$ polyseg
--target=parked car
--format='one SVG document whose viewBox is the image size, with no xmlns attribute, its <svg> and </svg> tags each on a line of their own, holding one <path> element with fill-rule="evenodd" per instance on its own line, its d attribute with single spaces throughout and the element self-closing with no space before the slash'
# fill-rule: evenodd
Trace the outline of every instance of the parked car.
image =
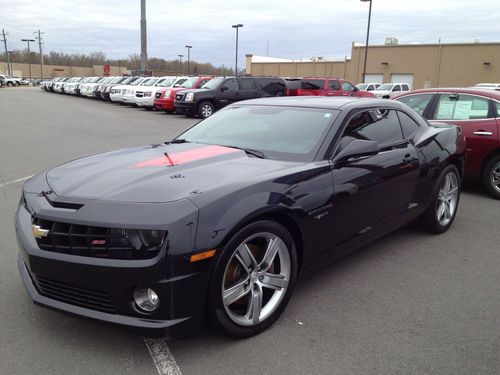
<svg viewBox="0 0 500 375">
<path fill-rule="evenodd" d="M 107 76 L 109 77 L 103 77 L 103 78 L 93 89 L 93 97 L 95 97 L 97 99 L 102 99 L 101 93 L 104 86 L 112 82 L 116 77 L 112 76 Z"/>
<path fill-rule="evenodd" d="M 496 90 L 500 91 L 500 83 L 481 83 L 474 85 L 473 88 L 485 89 L 489 89 Z"/>
<path fill-rule="evenodd" d="M 137 86 L 147 79 L 147 77 L 134 77 L 136 78 L 125 85 L 123 85 L 123 84 L 115 86 L 110 92 L 110 100 L 115 103 L 124 104 L 123 101 L 123 97 L 127 94 L 129 90 L 131 90 L 136 86 Z"/>
<path fill-rule="evenodd" d="M 159 77 L 146 77 L 140 84 L 136 85 L 131 85 L 128 89 L 125 94 L 123 94 L 121 99 L 123 104 L 128 104 L 133 106 L 137 106 L 136 101 L 136 90 L 142 91 L 150 87 L 150 86 L 154 86 L 157 81 L 161 78 Z"/>
<path fill-rule="evenodd" d="M 3 87 L 5 84 L 5 78 L 4 78 L 0 76 L 0 87 Z"/>
<path fill-rule="evenodd" d="M 110 99 L 110 93 L 112 88 L 120 84 L 126 84 L 131 81 L 132 81 L 134 77 L 120 76 L 121 77 L 116 77 L 110 82 L 104 85 L 101 89 L 101 99 L 107 101 L 111 100 Z"/>
<path fill-rule="evenodd" d="M 19 78 L 12 77 L 8 75 L 2 74 L 0 74 L 0 78 L 3 78 L 4 84 L 9 87 L 18 86 L 22 85 L 21 84 L 21 79 Z"/>
<path fill-rule="evenodd" d="M 355 86 L 358 90 L 363 91 L 372 91 L 377 89 L 382 84 L 376 83 L 360 83 Z"/>
<path fill-rule="evenodd" d="M 65 82 L 66 82 L 72 77 L 60 77 L 53 85 L 53 90 L 51 91 L 58 93 L 62 93 L 63 91 L 62 89 Z"/>
<path fill-rule="evenodd" d="M 84 77 L 73 77 L 67 81 L 63 84 L 62 91 L 67 94 L 74 95 L 76 94 L 76 89 L 80 83 L 84 80 Z"/>
<path fill-rule="evenodd" d="M 480 178 L 485 189 L 494 199 L 500 199 L 500 92 L 492 90 L 467 88 L 440 88 L 438 89 L 428 89 L 416 90 L 400 96 L 395 99 L 406 104 L 421 114 L 431 122 L 448 123 L 460 126 L 467 141 L 467 155 L 465 167 L 465 176 Z"/>
<path fill-rule="evenodd" d="M 197 124 L 172 141 L 94 155 L 67 163 L 39 174 L 25 183 L 15 220 L 16 233 L 20 250 L 18 265 L 24 286 L 35 303 L 74 315 L 145 329 L 163 329 L 174 335 L 199 329 L 206 316 L 228 334 L 240 337 L 253 335 L 268 328 L 284 310 L 291 297 L 298 274 L 346 254 L 417 219 L 432 233 L 444 233 L 452 224 L 458 209 L 465 142 L 457 127 L 449 125 L 430 125 L 412 109 L 396 101 L 350 98 L 307 98 L 287 97 L 260 99 L 236 103 Z M 221 77 L 217 86 L 229 84 Z"/>
<path fill-rule="evenodd" d="M 373 97 L 373 95 L 365 91 L 360 91 L 350 82 L 346 80 L 333 78 L 311 77 L 313 78 L 287 79 L 288 96 L 350 96 Z"/>
<path fill-rule="evenodd" d="M 165 111 L 167 113 L 172 113 L 175 111 L 174 102 L 176 94 L 180 91 L 188 89 L 195 89 L 200 88 L 212 78 L 211 76 L 200 76 L 198 77 L 191 77 L 186 80 L 180 85 L 176 86 L 175 82 L 171 87 L 158 89 L 155 94 L 154 105 L 156 109 Z"/>
<path fill-rule="evenodd" d="M 284 96 L 286 93 L 286 84 L 282 78 L 272 77 L 216 77 L 204 84 L 200 89 L 184 90 L 176 94 L 174 105 L 175 111 L 180 114 L 205 118 L 211 115 L 217 110 L 237 101 L 262 97 L 277 96 Z"/>
<path fill-rule="evenodd" d="M 410 85 L 406 83 L 385 83 L 380 86 L 375 90 L 371 91 L 375 96 L 375 97 L 387 99 L 391 98 L 404 92 L 410 91 L 411 89 Z"/>
<path fill-rule="evenodd" d="M 181 84 L 186 81 L 188 77 L 170 77 L 166 76 L 159 79 L 157 81 L 154 85 L 146 87 L 141 87 L 137 88 L 136 93 L 135 104 L 139 107 L 147 109 L 145 110 L 150 110 L 154 109 L 154 104 L 155 94 L 158 88 L 165 87 L 172 87 Z"/>
</svg>

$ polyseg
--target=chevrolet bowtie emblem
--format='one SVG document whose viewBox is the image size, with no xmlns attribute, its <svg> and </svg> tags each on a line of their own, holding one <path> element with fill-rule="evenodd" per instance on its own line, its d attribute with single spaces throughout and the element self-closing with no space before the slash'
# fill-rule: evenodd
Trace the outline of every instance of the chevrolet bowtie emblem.
<svg viewBox="0 0 500 375">
<path fill-rule="evenodd" d="M 47 237 L 49 233 L 49 230 L 45 229 L 42 229 L 40 226 L 36 225 L 32 225 L 32 232 L 34 237 L 36 238 L 40 238 Z"/>
</svg>

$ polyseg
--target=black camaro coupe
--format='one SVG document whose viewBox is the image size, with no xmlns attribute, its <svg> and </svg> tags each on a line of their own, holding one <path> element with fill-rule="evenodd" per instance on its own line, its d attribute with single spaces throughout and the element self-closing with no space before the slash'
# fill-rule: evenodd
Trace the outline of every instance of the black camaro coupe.
<svg viewBox="0 0 500 375">
<path fill-rule="evenodd" d="M 458 127 L 447 125 L 431 125 L 409 107 L 394 101 L 360 98 L 287 97 L 251 100 L 234 104 L 202 121 L 169 142 L 93 155 L 67 163 L 40 174 L 25 183 L 16 218 L 16 229 L 20 250 L 18 266 L 27 291 L 36 304 L 84 317 L 144 329 L 163 329 L 173 336 L 199 330 L 206 317 L 229 334 L 240 337 L 253 335 L 270 326 L 281 314 L 290 298 L 298 275 L 308 269 L 343 255 L 417 219 L 432 233 L 442 233 L 450 227 L 457 211 L 464 160 L 465 142 Z"/>
</svg>

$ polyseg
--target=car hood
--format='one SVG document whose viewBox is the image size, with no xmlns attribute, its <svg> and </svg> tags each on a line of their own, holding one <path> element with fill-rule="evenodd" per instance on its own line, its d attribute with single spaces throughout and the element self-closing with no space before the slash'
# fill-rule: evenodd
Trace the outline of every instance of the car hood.
<svg viewBox="0 0 500 375">
<path fill-rule="evenodd" d="M 101 199 L 125 202 L 171 202 L 201 193 L 209 189 L 217 189 L 224 185 L 233 183 L 238 184 L 251 178 L 296 165 L 292 163 L 252 157 L 238 149 L 213 145 L 187 143 L 183 144 L 162 144 L 119 150 L 90 156 L 63 164 L 47 172 L 46 176 L 47 182 L 54 193 L 61 197 L 92 199 Z"/>
<path fill-rule="evenodd" d="M 389 94 L 392 92 L 388 90 L 372 90 L 374 91 L 370 91 L 375 95 L 384 95 Z"/>
</svg>

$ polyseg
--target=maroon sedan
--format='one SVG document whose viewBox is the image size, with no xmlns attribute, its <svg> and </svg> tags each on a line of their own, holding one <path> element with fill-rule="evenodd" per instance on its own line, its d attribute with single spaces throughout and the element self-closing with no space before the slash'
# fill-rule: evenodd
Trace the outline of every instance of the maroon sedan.
<svg viewBox="0 0 500 375">
<path fill-rule="evenodd" d="M 500 199 L 500 139 L 499 135 L 500 125 L 500 92 L 492 90 L 485 90 L 469 88 L 440 88 L 438 89 L 426 89 L 416 90 L 400 95 L 395 99 L 408 105 L 422 115 L 431 122 L 439 122 L 450 123 L 460 126 L 464 133 L 467 143 L 467 156 L 465 168 L 465 175 L 480 178 L 487 192 L 496 199 Z"/>
</svg>

